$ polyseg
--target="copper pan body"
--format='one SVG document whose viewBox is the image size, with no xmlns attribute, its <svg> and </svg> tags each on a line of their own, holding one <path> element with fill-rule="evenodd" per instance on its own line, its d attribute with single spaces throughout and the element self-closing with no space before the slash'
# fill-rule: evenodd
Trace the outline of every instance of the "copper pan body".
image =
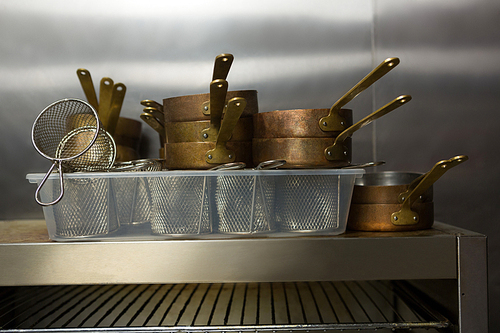
<svg viewBox="0 0 500 333">
<path fill-rule="evenodd" d="M 209 92 L 204 94 L 199 94 L 182 96 L 167 98 L 163 100 L 163 108 L 165 116 L 165 122 L 181 122 L 189 121 L 210 120 L 210 115 L 204 113 L 204 108 L 209 105 L 210 97 Z M 238 91 L 228 91 L 226 95 L 226 102 L 235 97 L 244 97 L 247 103 L 246 107 L 241 117 L 251 117 L 258 112 L 257 90 L 240 90 Z"/>
<path fill-rule="evenodd" d="M 278 110 L 269 112 L 265 112 L 254 115 L 254 138 L 311 138 L 334 137 L 353 124 L 352 110 L 348 109 L 340 109 L 338 114 L 343 120 L 342 128 L 337 131 L 326 132 L 322 130 L 319 125 L 319 120 L 329 114 L 330 109 L 297 109 L 293 110 Z"/>
<path fill-rule="evenodd" d="M 426 202 L 422 203 L 418 202 L 412 205 L 412 210 L 416 212 L 419 216 L 419 219 L 418 223 L 410 225 L 394 225 L 391 221 L 391 215 L 401 209 L 401 204 L 351 204 L 348 220 L 347 228 L 351 230 L 366 231 L 384 231 L 388 232 L 401 231 L 410 231 L 428 229 L 432 227 L 434 219 L 434 206 L 433 202 Z"/>
<path fill-rule="evenodd" d="M 344 145 L 347 149 L 347 154 L 340 156 L 334 160 L 327 160 L 325 156 L 325 149 L 334 144 L 335 138 L 254 138 L 252 147 L 253 153 L 253 161 L 255 165 L 270 160 L 284 160 L 287 162 L 280 168 L 325 168 L 342 167 L 350 165 L 352 154 L 351 150 L 352 142 L 350 137 L 344 141 Z"/>
<path fill-rule="evenodd" d="M 165 167 L 170 170 L 179 169 L 211 169 L 219 164 L 206 163 L 206 153 L 217 146 L 215 142 L 181 142 L 179 143 L 168 143 L 164 145 Z M 226 148 L 235 152 L 235 162 L 241 162 L 245 163 L 247 167 L 253 166 L 252 159 L 252 142 L 232 142 L 230 141 L 226 143 Z"/>
<path fill-rule="evenodd" d="M 368 173 L 355 180 L 348 221 L 347 228 L 351 230 L 366 231 L 409 231 L 427 229 L 432 227 L 434 219 L 433 189 L 432 185 L 420 196 L 419 200 L 411 205 L 411 210 L 418 214 L 419 218 L 417 224 L 399 225 L 393 223 L 391 218 L 392 214 L 401 210 L 400 194 L 407 191 L 411 182 L 424 174 L 420 173 L 400 172 L 389 171 L 388 172 Z"/>
<path fill-rule="evenodd" d="M 202 131 L 210 126 L 210 120 L 202 120 L 198 121 L 174 122 L 165 123 L 165 133 L 169 143 L 192 142 L 203 142 Z M 234 141 L 242 142 L 243 141 L 251 142 L 253 137 L 253 120 L 250 116 L 246 118 L 240 118 L 237 123 L 233 131 L 229 142 Z"/>
<path fill-rule="evenodd" d="M 142 123 L 139 121 L 129 118 L 119 117 L 115 131 L 113 137 L 116 143 L 117 151 L 116 162 L 122 162 L 140 159 L 139 158 L 139 148 L 141 135 Z"/>
</svg>

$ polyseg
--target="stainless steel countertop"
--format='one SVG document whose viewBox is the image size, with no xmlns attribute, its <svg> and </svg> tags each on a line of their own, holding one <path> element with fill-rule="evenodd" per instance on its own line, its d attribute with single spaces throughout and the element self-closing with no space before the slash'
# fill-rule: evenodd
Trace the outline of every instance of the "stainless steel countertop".
<svg viewBox="0 0 500 333">
<path fill-rule="evenodd" d="M 350 232 L 336 236 L 320 236 L 310 237 L 188 240 L 100 242 L 88 241 L 63 243 L 50 241 L 43 220 L 0 221 L 0 286 L 25 285 L 92 284 L 222 282 L 246 282 L 367 280 L 410 279 L 453 279 L 457 277 L 457 237 L 485 237 L 479 234 L 436 222 L 432 229 L 419 231 L 394 233 Z"/>
</svg>

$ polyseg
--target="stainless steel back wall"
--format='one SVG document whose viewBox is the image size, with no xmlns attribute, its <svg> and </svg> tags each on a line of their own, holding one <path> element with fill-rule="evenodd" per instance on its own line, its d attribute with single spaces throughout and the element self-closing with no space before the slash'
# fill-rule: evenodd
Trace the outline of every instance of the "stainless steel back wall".
<svg viewBox="0 0 500 333">
<path fill-rule="evenodd" d="M 446 174 L 435 186 L 436 219 L 478 231 L 490 237 L 490 263 L 500 261 L 498 222 L 500 214 L 496 209 L 500 177 L 496 171 L 499 151 L 497 106 L 500 101 L 500 67 L 499 4 L 486 0 L 448 0 L 403 2 L 392 0 L 316 0 L 296 2 L 274 0 L 245 2 L 237 1 L 210 2 L 190 0 L 181 2 L 148 0 L 134 1 L 95 0 L 75 3 L 59 0 L 0 1 L 0 124 L 2 167 L 0 205 L 0 219 L 42 218 L 42 210 L 33 200 L 34 186 L 25 180 L 26 173 L 46 171 L 51 164 L 35 152 L 30 142 L 31 126 L 38 113 L 53 101 L 67 97 L 85 98 L 75 73 L 82 66 L 90 71 L 96 84 L 105 75 L 128 86 L 122 115 L 137 119 L 142 110 L 140 100 L 207 92 L 215 55 L 226 52 L 234 53 L 235 59 L 228 80 L 230 89 L 255 89 L 259 91 L 260 112 L 278 109 L 329 107 L 378 63 L 389 56 L 401 57 L 401 64 L 369 90 L 350 103 L 356 121 L 401 94 L 410 94 L 414 99 L 407 105 L 354 134 L 354 162 L 384 160 L 388 163 L 378 170 L 427 171 L 435 162 L 460 154 L 469 154 L 470 161 Z M 156 133 L 143 124 L 143 157 L 158 156 Z M 490 293 L 496 296 L 500 294 L 500 273 L 496 265 L 490 265 Z M 499 297 L 491 297 L 492 311 L 500 309 Z"/>
</svg>

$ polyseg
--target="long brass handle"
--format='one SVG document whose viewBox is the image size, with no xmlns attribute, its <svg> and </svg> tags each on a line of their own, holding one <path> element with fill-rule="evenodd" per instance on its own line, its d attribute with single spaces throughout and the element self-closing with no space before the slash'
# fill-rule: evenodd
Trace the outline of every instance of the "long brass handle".
<svg viewBox="0 0 500 333">
<path fill-rule="evenodd" d="M 223 79 L 225 80 L 227 77 L 233 61 L 235 57 L 231 54 L 219 54 L 215 59 L 214 65 L 213 76 L 212 80 Z"/>
<path fill-rule="evenodd" d="M 411 100 L 411 95 L 402 95 L 392 101 L 366 117 L 362 119 L 356 123 L 345 130 L 337 136 L 332 146 L 330 146 L 325 149 L 325 157 L 329 160 L 333 161 L 343 159 L 343 157 L 347 155 L 347 149 L 344 144 L 344 141 L 349 137 L 356 131 L 365 126 L 369 124 L 373 121 L 381 117 L 405 104 Z"/>
<path fill-rule="evenodd" d="M 87 69 L 79 68 L 76 72 L 85 95 L 89 104 L 97 111 L 99 106 L 95 89 L 90 72 Z"/>
<path fill-rule="evenodd" d="M 112 79 L 108 77 L 103 77 L 100 82 L 99 95 L 99 117 L 103 125 L 104 129 L 107 129 L 108 124 L 107 124 L 111 102 L 112 94 L 114 83 Z"/>
<path fill-rule="evenodd" d="M 246 106 L 246 100 L 241 97 L 236 97 L 229 100 L 227 107 L 217 138 L 215 148 L 207 151 L 205 158 L 207 163 L 216 164 L 235 162 L 235 156 L 234 152 L 226 148 L 226 144 L 229 140 L 238 121 Z"/>
<path fill-rule="evenodd" d="M 113 136 L 115 132 L 121 111 L 124 99 L 126 92 L 126 86 L 122 83 L 116 83 L 113 87 L 112 95 L 110 105 L 110 109 L 108 114 L 107 125 L 107 131 Z"/>
<path fill-rule="evenodd" d="M 365 90 L 399 64 L 400 62 L 399 58 L 388 58 L 381 63 L 353 87 L 332 106 L 329 112 L 329 115 L 320 119 L 319 124 L 320 128 L 324 131 L 339 131 L 338 123 L 337 119 L 339 114 L 339 110 L 363 91 Z M 343 130 L 342 126 L 339 130 Z"/>
<path fill-rule="evenodd" d="M 228 84 L 226 80 L 222 79 L 216 79 L 211 82 L 210 87 L 210 124 L 208 128 L 202 130 L 201 135 L 204 141 L 209 141 L 213 142 L 217 140 L 217 138 L 221 125 L 221 121 L 225 105 L 225 101 L 228 88 Z"/>
<path fill-rule="evenodd" d="M 452 168 L 468 160 L 468 156 L 464 155 L 459 155 L 447 160 L 444 160 L 436 163 L 432 169 L 422 176 L 418 178 L 409 185 L 408 191 L 401 193 L 398 199 L 402 204 L 400 211 L 391 214 L 391 222 L 395 225 L 412 225 L 419 222 L 419 217 L 417 213 L 411 210 L 412 204 L 433 184 L 445 173 Z"/>
</svg>

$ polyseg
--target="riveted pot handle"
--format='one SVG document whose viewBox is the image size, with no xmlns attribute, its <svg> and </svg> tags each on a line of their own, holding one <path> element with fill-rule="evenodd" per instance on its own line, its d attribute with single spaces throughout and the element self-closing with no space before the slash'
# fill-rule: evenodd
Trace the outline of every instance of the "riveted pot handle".
<svg viewBox="0 0 500 333">
<path fill-rule="evenodd" d="M 401 210 L 392 214 L 391 215 L 391 222 L 395 225 L 411 225 L 419 222 L 419 217 L 417 213 L 411 210 L 412 204 L 433 184 L 445 173 L 450 169 L 468 160 L 468 156 L 464 155 L 460 155 L 450 159 L 441 161 L 435 164 L 433 168 L 425 174 L 414 181 L 409 185 L 408 191 L 401 193 L 398 198 L 400 202 L 402 202 Z"/>
<path fill-rule="evenodd" d="M 339 110 L 361 93 L 399 64 L 400 62 L 399 58 L 388 58 L 381 63 L 351 89 L 332 106 L 329 112 L 329 115 L 320 119 L 319 124 L 320 128 L 324 131 L 338 131 L 343 129 L 342 126 L 338 127 L 339 123 L 338 119 L 339 117 Z"/>
<path fill-rule="evenodd" d="M 226 80 L 222 79 L 216 79 L 211 82 L 210 87 L 210 102 L 209 106 L 210 116 L 210 123 L 209 127 L 201 131 L 201 136 L 204 142 L 216 142 L 218 134 L 220 129 L 222 117 L 225 105 L 225 101 L 228 88 L 228 84 Z"/>
<path fill-rule="evenodd" d="M 226 144 L 229 140 L 234 129 L 242 113 L 246 106 L 246 100 L 241 97 L 235 97 L 228 102 L 227 108 L 218 134 L 215 148 L 208 151 L 205 156 L 206 162 L 212 164 L 218 164 L 234 162 L 235 160 L 235 154 L 233 151 L 226 149 Z"/>
<path fill-rule="evenodd" d="M 345 130 L 336 137 L 334 142 L 332 146 L 327 147 L 325 150 L 325 156 L 327 160 L 332 161 L 340 160 L 344 160 L 348 153 L 348 148 L 344 145 L 344 141 L 349 137 L 356 131 L 365 126 L 369 124 L 373 121 L 381 117 L 405 104 L 411 100 L 411 95 L 402 95 L 392 101 L 366 117 L 362 119 L 356 123 Z"/>
</svg>

